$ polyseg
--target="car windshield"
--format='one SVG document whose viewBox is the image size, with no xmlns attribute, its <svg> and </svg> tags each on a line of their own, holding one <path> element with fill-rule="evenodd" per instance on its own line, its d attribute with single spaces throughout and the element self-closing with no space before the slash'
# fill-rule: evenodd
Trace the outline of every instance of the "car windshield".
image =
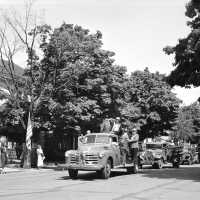
<svg viewBox="0 0 200 200">
<path fill-rule="evenodd" d="M 87 137 L 86 135 L 86 139 L 85 143 L 87 144 L 100 143 L 105 143 L 103 144 L 107 143 L 106 144 L 110 143 L 110 137 L 106 135 L 88 135 Z"/>
<path fill-rule="evenodd" d="M 149 149 L 162 149 L 162 145 L 160 144 L 146 144 L 146 148 Z"/>
</svg>

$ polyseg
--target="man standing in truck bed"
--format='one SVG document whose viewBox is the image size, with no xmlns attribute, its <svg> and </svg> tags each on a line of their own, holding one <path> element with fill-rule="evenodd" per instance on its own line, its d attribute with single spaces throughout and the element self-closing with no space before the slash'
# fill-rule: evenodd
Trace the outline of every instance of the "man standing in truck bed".
<svg viewBox="0 0 200 200">
<path fill-rule="evenodd" d="M 138 154 L 138 150 L 139 146 L 138 142 L 139 140 L 139 135 L 137 134 L 137 130 L 135 129 L 133 129 L 131 133 L 131 138 L 129 139 L 130 151 L 131 156 L 133 160 L 134 164 L 137 164 L 138 158 L 137 159 Z"/>
</svg>

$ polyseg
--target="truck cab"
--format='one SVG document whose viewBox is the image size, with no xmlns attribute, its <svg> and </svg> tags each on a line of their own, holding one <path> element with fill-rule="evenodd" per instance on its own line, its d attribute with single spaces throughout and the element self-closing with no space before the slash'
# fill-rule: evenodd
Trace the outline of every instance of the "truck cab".
<svg viewBox="0 0 200 200">
<path fill-rule="evenodd" d="M 109 178 L 111 173 L 111 169 L 116 168 L 122 167 L 126 167 L 129 172 L 131 168 L 133 172 L 137 172 L 132 161 L 127 159 L 127 162 L 125 166 L 122 163 L 120 148 L 118 138 L 118 136 L 112 133 L 92 133 L 82 137 L 81 144 L 78 148 L 77 150 L 70 150 L 65 152 L 65 160 L 66 160 L 65 164 L 71 178 L 76 178 L 79 170 L 92 171 L 96 171 L 101 177 L 105 179 Z"/>
</svg>

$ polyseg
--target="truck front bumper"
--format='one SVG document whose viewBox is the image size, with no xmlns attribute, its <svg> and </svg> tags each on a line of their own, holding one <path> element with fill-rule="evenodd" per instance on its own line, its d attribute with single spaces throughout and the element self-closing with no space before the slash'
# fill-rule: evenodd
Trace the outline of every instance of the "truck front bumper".
<svg viewBox="0 0 200 200">
<path fill-rule="evenodd" d="M 83 165 L 77 164 L 66 164 L 66 168 L 69 169 L 81 170 L 86 171 L 96 171 L 100 170 L 105 166 L 101 165 L 98 165 L 100 164 L 96 165 L 82 164 Z"/>
</svg>

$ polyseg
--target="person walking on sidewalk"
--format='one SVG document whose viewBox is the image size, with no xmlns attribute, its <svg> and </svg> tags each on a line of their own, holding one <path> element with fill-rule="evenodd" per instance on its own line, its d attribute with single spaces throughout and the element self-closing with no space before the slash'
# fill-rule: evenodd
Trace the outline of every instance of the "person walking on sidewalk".
<svg viewBox="0 0 200 200">
<path fill-rule="evenodd" d="M 38 145 L 36 152 L 37 152 L 37 165 L 38 169 L 42 167 L 43 167 L 44 163 L 43 162 L 45 158 L 41 145 Z"/>
<path fill-rule="evenodd" d="M 3 174 L 4 173 L 4 169 L 7 161 L 7 156 L 6 145 L 7 141 L 5 137 L 1 137 L 0 140 L 0 174 Z"/>
</svg>

